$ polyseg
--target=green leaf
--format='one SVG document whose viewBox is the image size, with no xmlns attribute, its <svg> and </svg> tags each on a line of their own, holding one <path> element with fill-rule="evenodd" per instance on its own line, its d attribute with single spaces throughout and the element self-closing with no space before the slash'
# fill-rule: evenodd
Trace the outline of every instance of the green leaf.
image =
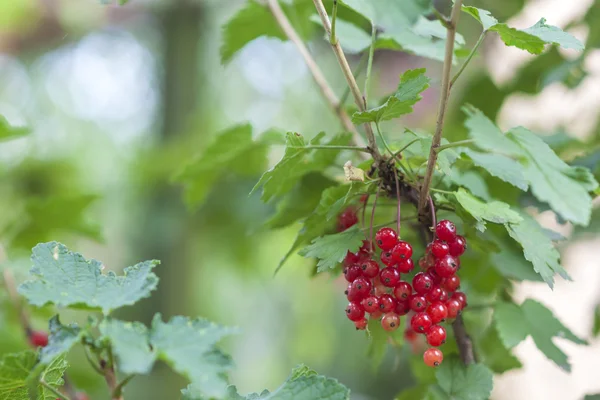
<svg viewBox="0 0 600 400">
<path fill-rule="evenodd" d="M 500 251 L 491 254 L 491 259 L 494 267 L 506 278 L 521 281 L 525 280 L 534 281 L 543 281 L 543 278 L 535 271 L 530 262 L 523 257 L 522 248 L 518 247 L 514 242 L 509 243 L 504 240 L 497 240 L 495 243 L 500 247 Z M 510 240 L 506 235 L 506 240 Z"/>
<path fill-rule="evenodd" d="M 537 221 L 528 215 L 521 213 L 523 221 L 518 224 L 506 224 L 506 228 L 510 236 L 522 246 L 525 258 L 533 264 L 534 269 L 544 280 L 553 289 L 554 281 L 554 274 L 558 274 L 565 279 L 570 280 L 570 277 L 560 264 L 560 254 Z"/>
<path fill-rule="evenodd" d="M 23 352 L 4 355 L 0 361 L 0 398 L 8 400 L 30 400 L 29 385 L 30 373 L 36 366 L 38 359 L 36 352 L 29 350 Z M 34 399 L 39 400 L 55 400 L 57 397 L 39 383 L 39 378 L 43 378 L 46 383 L 55 389 L 61 388 L 63 382 L 62 375 L 67 368 L 67 364 L 63 357 L 59 357 L 44 369 L 33 383 L 35 395 Z"/>
<path fill-rule="evenodd" d="M 340 150 L 316 150 L 308 148 L 301 148 L 306 146 L 303 136 L 297 133 L 290 133 L 286 134 L 286 148 L 285 153 L 281 160 L 273 167 L 264 173 L 253 189 L 251 193 L 255 192 L 258 188 L 263 187 L 262 197 L 263 201 L 267 202 L 275 197 L 279 197 L 289 192 L 303 176 L 311 172 L 321 171 L 328 166 L 334 163 Z M 349 144 L 351 137 L 351 133 L 343 133 L 333 137 L 326 145 L 345 145 Z M 325 134 L 321 133 L 311 140 L 310 145 L 318 145 Z"/>
<path fill-rule="evenodd" d="M 158 278 L 151 270 L 160 262 L 156 260 L 142 262 L 134 266 L 125 268 L 123 276 L 118 276 L 112 272 L 102 275 L 102 264 L 96 260 L 87 260 L 80 254 L 69 251 L 64 245 L 56 242 L 50 242 L 36 245 L 33 249 L 32 261 L 33 266 L 30 272 L 36 279 L 24 282 L 19 288 L 19 292 L 33 305 L 40 306 L 51 304 L 61 307 L 83 308 L 100 310 L 106 315 L 116 308 L 134 304 L 141 299 L 148 297 L 157 286 Z"/>
<path fill-rule="evenodd" d="M 592 332 L 593 336 L 596 337 L 600 334 L 600 305 L 597 305 L 594 311 L 594 314 Z"/>
<path fill-rule="evenodd" d="M 329 269 L 333 269 L 336 265 L 342 262 L 348 251 L 353 252 L 357 252 L 361 245 L 365 237 L 363 232 L 356 225 L 342 232 L 330 235 L 323 236 L 313 240 L 311 244 L 300 251 L 299 254 L 305 257 L 313 257 L 319 259 L 317 266 L 317 272 L 323 272 Z"/>
<path fill-rule="evenodd" d="M 551 341 L 555 337 L 560 337 L 571 341 L 576 344 L 587 345 L 586 341 L 579 338 L 567 328 L 543 305 L 529 298 L 520 306 L 510 303 L 498 303 L 495 308 L 494 317 L 494 322 L 500 338 L 506 348 L 511 349 L 530 335 L 540 351 L 563 370 L 570 372 L 571 368 L 566 355 Z"/>
<path fill-rule="evenodd" d="M 528 183 L 523 174 L 522 170 L 523 168 L 521 164 L 513 159 L 500 154 L 478 152 L 470 149 L 463 148 L 459 150 L 471 159 L 475 165 L 486 170 L 489 174 L 498 178 L 524 191 L 528 190 Z"/>
<path fill-rule="evenodd" d="M 600 394 L 596 394 L 594 395 L 586 395 L 583 400 L 600 400 Z"/>
<path fill-rule="evenodd" d="M 488 30 L 492 27 L 498 24 L 498 20 L 492 16 L 490 12 L 486 10 L 477 8 L 475 7 L 462 5 L 462 11 L 470 15 L 474 18 L 479 22 L 480 22 L 484 30 Z"/>
<path fill-rule="evenodd" d="M 426 69 L 421 69 L 407 70 L 400 78 L 400 82 L 396 91 L 385 103 L 378 107 L 361 112 L 357 112 L 352 115 L 352 119 L 353 123 L 358 124 L 373 122 L 379 122 L 396 118 L 402 115 L 412 113 L 413 107 L 421 98 L 420 93 L 427 89 L 429 86 L 430 79 L 425 75 Z"/>
<path fill-rule="evenodd" d="M 220 50 L 221 60 L 223 64 L 229 63 L 235 54 L 250 42 L 262 36 L 277 38 L 281 40 L 287 40 L 287 37 L 277 23 L 269 9 L 266 6 L 255 0 L 250 0 L 222 26 L 222 41 Z M 282 8 L 290 20 L 295 29 L 303 39 L 308 39 L 312 31 L 312 26 L 308 19 L 310 14 L 314 13 L 314 7 L 311 3 L 304 1 L 298 0 L 290 5 L 281 2 Z"/>
<path fill-rule="evenodd" d="M 371 40 L 371 35 L 361 28 L 350 22 L 344 20 L 337 17 L 336 20 L 336 35 L 339 39 L 342 46 L 346 53 L 357 54 L 370 47 L 372 39 Z M 311 21 L 323 27 L 321 18 L 315 14 L 310 17 Z M 325 34 L 327 42 L 329 40 L 327 32 Z"/>
<path fill-rule="evenodd" d="M 371 2 L 362 0 L 340 0 L 340 3 L 352 9 L 369 20 L 377 26 L 390 29 L 399 25 L 402 26 L 413 25 L 421 15 L 425 14 L 431 7 L 429 0 L 405 0 L 401 1 L 391 0 L 380 0 Z"/>
<path fill-rule="evenodd" d="M 350 390 L 341 384 L 335 379 L 326 377 L 303 365 L 299 365 L 293 370 L 288 378 L 281 386 L 271 393 L 265 391 L 260 394 L 252 394 L 245 396 L 240 396 L 235 387 L 230 387 L 226 400 L 350 400 Z"/>
<path fill-rule="evenodd" d="M 418 385 L 404 390 L 397 395 L 393 400 L 422 400 L 426 399 L 426 396 L 429 389 L 428 385 Z"/>
<path fill-rule="evenodd" d="M 488 400 L 493 386 L 493 374 L 487 367 L 481 364 L 472 364 L 466 367 L 462 363 L 455 354 L 442 362 L 436 373 L 438 384 L 448 399 L 475 400 Z"/>
<path fill-rule="evenodd" d="M 545 18 L 541 18 L 536 24 L 531 27 L 524 30 L 523 31 L 539 38 L 548 44 L 554 44 L 566 49 L 573 49 L 579 51 L 584 51 L 584 46 L 577 38 L 555 26 L 547 25 Z"/>
<path fill-rule="evenodd" d="M 13 139 L 24 136 L 30 133 L 30 129 L 25 127 L 12 127 L 4 117 L 0 115 L 0 141 Z"/>
<path fill-rule="evenodd" d="M 465 124 L 469 131 L 470 136 L 475 140 L 477 146 L 488 151 L 508 155 L 521 155 L 521 149 L 513 142 L 489 119 L 479 110 L 470 105 L 466 105 L 462 109 L 467 116 Z"/>
<path fill-rule="evenodd" d="M 156 314 L 153 320 L 150 338 L 150 343 L 158 358 L 168 363 L 174 370 L 188 378 L 191 382 L 193 388 L 209 398 L 214 397 L 220 398 L 224 396 L 227 384 L 226 374 L 232 365 L 231 359 L 214 346 L 225 336 L 237 333 L 237 329 L 229 328 L 215 324 L 203 319 L 190 320 L 188 317 L 176 316 L 166 323 L 162 321 L 160 314 Z"/>
<path fill-rule="evenodd" d="M 521 362 L 504 346 L 499 337 L 497 330 L 490 326 L 485 332 L 480 339 L 475 342 L 478 344 L 478 354 L 481 362 L 491 369 L 495 373 L 503 373 L 509 370 L 522 367 Z"/>
<path fill-rule="evenodd" d="M 144 324 L 137 322 L 127 322 L 109 318 L 105 318 L 98 327 L 104 339 L 109 341 L 113 352 L 117 359 L 117 363 L 119 371 L 125 374 L 147 374 L 151 371 L 156 358 L 156 352 L 150 348 L 150 334 L 147 328 Z"/>
<path fill-rule="evenodd" d="M 491 196 L 489 193 L 487 185 L 481 174 L 471 169 L 464 171 L 460 171 L 455 168 L 450 170 L 451 172 L 448 176 L 449 178 L 455 185 L 464 187 L 474 195 L 485 200 L 490 200 Z"/>
<path fill-rule="evenodd" d="M 479 221 L 483 228 L 482 231 L 485 230 L 485 221 L 501 224 L 508 223 L 518 224 L 522 219 L 518 213 L 512 210 L 508 204 L 498 201 L 493 201 L 483 202 L 462 188 L 453 193 L 461 206 L 478 221 Z"/>
<path fill-rule="evenodd" d="M 76 324 L 71 324 L 67 326 L 61 324 L 61 323 L 57 314 L 49 320 L 49 330 L 50 332 L 48 345 L 41 349 L 40 356 L 40 363 L 48 365 L 49 364 L 58 357 L 68 352 L 72 346 L 79 342 L 85 332 L 80 329 Z"/>
</svg>

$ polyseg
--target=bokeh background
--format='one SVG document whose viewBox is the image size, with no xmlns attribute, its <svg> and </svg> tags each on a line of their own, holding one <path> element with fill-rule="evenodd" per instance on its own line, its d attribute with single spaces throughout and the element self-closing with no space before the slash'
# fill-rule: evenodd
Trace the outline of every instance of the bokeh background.
<svg viewBox="0 0 600 400">
<path fill-rule="evenodd" d="M 311 278 L 311 263 L 297 255 L 274 277 L 274 269 L 291 244 L 298 227 L 269 233 L 262 225 L 273 210 L 248 194 L 259 176 L 222 175 L 202 207 L 190 209 L 183 200 L 182 188 L 170 179 L 223 128 L 248 120 L 258 133 L 270 128 L 299 131 L 309 138 L 320 131 L 338 132 L 338 123 L 325 104 L 293 44 L 263 37 L 247 45 L 226 67 L 219 64 L 220 25 L 242 5 L 243 0 L 132 0 L 126 7 L 98 0 L 0 0 L 0 113 L 15 125 L 28 125 L 33 131 L 28 137 L 0 143 L 0 236 L 7 261 L 21 280 L 27 275 L 29 250 L 40 241 L 57 240 L 116 271 L 143 259 L 161 259 L 159 289 L 152 297 L 119 313 L 119 317 L 149 322 L 153 314 L 203 316 L 223 324 L 239 326 L 244 333 L 222 343 L 237 365 L 230 379 L 243 393 L 277 387 L 296 364 L 303 363 L 350 386 L 354 399 L 389 400 L 413 380 L 407 361 L 411 349 L 390 349 L 378 368 L 365 356 L 368 341 L 364 334 L 351 329 L 344 315 L 343 283 L 326 275 Z M 474 0 L 467 3 L 491 10 L 496 17 L 520 28 L 533 25 L 542 16 L 586 42 L 586 54 L 552 49 L 538 57 L 503 45 L 496 37 L 487 37 L 480 53 L 455 87 L 446 131 L 461 130 L 460 104 L 473 103 L 504 129 L 521 124 L 545 135 L 556 150 L 572 159 L 581 148 L 600 145 L 600 2 L 589 0 Z M 545 303 L 577 335 L 592 339 L 590 348 L 559 341 L 574 365 L 572 374 L 565 374 L 536 350 L 530 338 L 516 349 L 525 367 L 496 377 L 493 399 L 581 399 L 585 393 L 600 392 L 600 342 L 590 336 L 600 283 L 600 215 L 597 203 L 591 227 L 583 231 L 557 224 L 553 215 L 539 214 L 540 222 L 570 238 L 561 248 L 565 266 L 575 282 L 558 282 L 553 293 L 543 282 L 518 284 L 516 298 L 534 297 Z M 403 125 L 432 130 L 441 64 L 410 55 L 382 51 L 375 54 L 372 95 L 382 95 L 395 88 L 399 74 L 406 69 L 425 65 L 434 82 L 412 115 L 397 124 L 400 133 Z M 151 376 L 134 378 L 125 395 L 131 399 L 176 399 L 185 382 L 160 365 Z M 0 354 L 27 347 L 4 293 L 0 295 Z M 108 398 L 103 380 L 90 369 L 81 353 L 73 353 L 71 375 L 76 385 L 89 392 L 93 400 Z M 344 81 L 317 25 L 309 47 L 338 94 L 344 91 Z M 459 29 L 471 47 L 481 28 L 464 14 Z M 35 325 L 43 329 L 52 309 L 35 313 Z M 81 313 L 63 314 L 63 321 L 82 320 Z M 437 1 L 439 9 L 447 9 L 449 1 Z M 274 162 L 282 155 L 278 149 L 271 153 Z M 359 55 L 349 56 L 355 66 Z"/>
</svg>

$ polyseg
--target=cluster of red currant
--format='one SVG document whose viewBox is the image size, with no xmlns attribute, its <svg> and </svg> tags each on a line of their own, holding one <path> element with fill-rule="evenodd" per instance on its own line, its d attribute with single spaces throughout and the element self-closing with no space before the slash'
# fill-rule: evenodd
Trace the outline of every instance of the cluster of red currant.
<svg viewBox="0 0 600 400">
<path fill-rule="evenodd" d="M 349 284 L 345 293 L 349 301 L 346 311 L 347 317 L 361 330 L 367 327 L 366 312 L 373 319 L 381 319 L 381 326 L 387 331 L 395 331 L 400 325 L 400 317 L 411 312 L 410 326 L 405 337 L 416 339 L 415 333 L 426 335 L 426 341 L 432 347 L 424 352 L 424 361 L 429 366 L 437 366 L 442 362 L 443 354 L 437 347 L 445 343 L 446 329 L 439 324 L 447 319 L 454 319 L 466 305 L 466 295 L 456 290 L 460 287 L 460 280 L 456 273 L 460 266 L 460 257 L 466 249 L 466 241 L 464 237 L 457 235 L 455 225 L 446 219 L 438 223 L 435 228 L 436 238 L 427 246 L 426 253 L 418 262 L 423 271 L 416 273 L 412 280 L 412 284 L 402 279 L 401 274 L 408 274 L 415 268 L 412 260 L 413 248 L 408 242 L 400 240 L 392 228 L 382 228 L 375 234 L 375 242 L 381 250 L 380 261 L 386 267 L 380 268 L 379 264 L 373 257 L 374 253 L 370 243 L 365 241 L 357 253 L 348 252 L 344 262 L 344 275 Z M 340 228 L 346 225 L 341 222 L 350 222 L 349 217 L 339 218 Z"/>
</svg>

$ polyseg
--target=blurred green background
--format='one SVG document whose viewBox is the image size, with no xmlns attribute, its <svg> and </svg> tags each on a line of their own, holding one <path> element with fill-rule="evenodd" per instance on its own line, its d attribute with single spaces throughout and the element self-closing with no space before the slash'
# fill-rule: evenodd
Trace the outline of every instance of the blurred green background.
<svg viewBox="0 0 600 400">
<path fill-rule="evenodd" d="M 33 131 L 28 137 L 0 143 L 0 241 L 20 281 L 27 275 L 29 250 L 40 241 L 57 240 L 116 271 L 138 261 L 155 258 L 163 261 L 156 271 L 161 280 L 155 295 L 120 313 L 119 317 L 149 322 L 153 314 L 202 316 L 226 325 L 239 326 L 243 333 L 223 343 L 237 365 L 230 380 L 243 392 L 272 389 L 284 380 L 293 366 L 303 362 L 325 375 L 334 376 L 352 389 L 354 399 L 389 399 L 413 381 L 407 362 L 411 349 L 390 349 L 379 367 L 364 357 L 369 343 L 364 333 L 352 330 L 344 315 L 343 281 L 323 274 L 311 280 L 312 262 L 295 255 L 276 277 L 273 269 L 292 243 L 298 227 L 268 233 L 262 226 L 273 210 L 260 202 L 259 195 L 247 196 L 260 175 L 252 171 L 243 175 L 225 172 L 219 176 L 205 203 L 199 208 L 187 208 L 180 188 L 171 177 L 208 145 L 217 132 L 236 123 L 251 122 L 255 135 L 270 128 L 298 131 L 310 138 L 320 131 L 337 132 L 340 126 L 320 95 L 293 44 L 263 37 L 246 46 L 226 67 L 219 64 L 220 25 L 242 5 L 243 0 L 132 0 L 126 7 L 94 0 L 0 0 L 0 113 L 13 125 L 28 125 Z M 534 96 L 552 83 L 575 89 L 585 78 L 585 55 L 578 59 L 554 49 L 537 58 L 527 58 L 512 78 L 500 85 L 484 69 L 486 50 L 494 45 L 493 38 L 484 44 L 484 55 L 473 62 L 455 93 L 447 131 L 451 137 L 464 135 L 459 105 L 470 101 L 493 119 L 498 116 L 505 99 L 516 93 Z M 435 82 L 406 122 L 409 127 L 432 129 L 441 64 L 409 55 L 382 51 L 376 54 L 372 94 L 381 95 L 396 87 L 398 74 L 410 67 L 426 66 Z M 134 378 L 125 395 L 132 399 L 176 399 L 185 382 L 166 368 L 158 366 L 151 376 Z M 0 354 L 27 347 L 5 295 L 0 293 Z M 70 374 L 77 386 L 89 392 L 93 400 L 107 398 L 104 381 L 89 368 L 82 354 L 74 352 Z M 344 91 L 344 83 L 335 61 L 316 24 L 310 49 L 338 94 Z M 477 0 L 469 3 L 489 10 L 502 21 L 522 12 L 526 0 Z M 600 45 L 600 28 L 592 22 L 600 7 L 593 3 L 585 20 L 587 1 L 581 14 L 569 22 L 587 29 L 589 51 Z M 460 29 L 470 48 L 480 32 L 476 23 L 464 16 Z M 586 134 L 588 142 L 598 143 L 600 132 L 593 119 Z M 35 325 L 43 329 L 52 310 L 36 311 Z M 69 313 L 61 317 L 64 322 L 82 320 L 84 313 Z M 438 8 L 447 10 L 449 1 L 438 1 Z M 349 60 L 355 66 L 361 56 L 353 54 Z M 270 157 L 274 162 L 281 155 L 276 149 Z"/>
</svg>

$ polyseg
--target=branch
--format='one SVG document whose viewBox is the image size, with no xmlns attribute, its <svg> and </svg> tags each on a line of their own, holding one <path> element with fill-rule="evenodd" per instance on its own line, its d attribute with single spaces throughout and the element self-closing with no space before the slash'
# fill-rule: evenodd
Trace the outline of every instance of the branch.
<svg viewBox="0 0 600 400">
<path fill-rule="evenodd" d="M 355 142 L 360 143 L 364 143 L 350 118 L 341 105 L 339 101 L 316 62 L 286 16 L 277 0 L 267 0 L 267 4 L 276 21 L 290 41 L 294 43 L 304 60 L 314 80 L 318 86 L 323 96 L 331 108 L 337 115 L 344 129 L 354 134 Z"/>
<path fill-rule="evenodd" d="M 449 95 L 450 81 L 450 75 L 452 64 L 456 29 L 459 17 L 461 12 L 462 0 L 456 0 L 452 9 L 451 18 L 447 31 L 444 62 L 442 76 L 442 83 L 440 99 L 438 110 L 435 134 L 433 135 L 426 171 L 420 193 L 418 207 L 418 213 L 422 214 L 426 205 L 432 178 L 437 159 L 437 154 L 436 149 L 440 144 L 443 128 L 444 119 Z"/>
<path fill-rule="evenodd" d="M 466 331 L 462 315 L 459 314 L 456 318 L 452 325 L 454 333 L 455 338 L 461 359 L 465 365 L 472 364 L 476 362 L 472 342 L 470 337 Z"/>
<path fill-rule="evenodd" d="M 117 379 L 114 367 L 114 361 L 111 348 L 109 346 L 108 351 L 108 362 L 105 360 L 101 360 L 100 365 L 104 373 L 104 376 L 111 395 L 111 400 L 123 400 L 121 394 L 122 386 L 120 389 Z"/>
<path fill-rule="evenodd" d="M 362 93 L 355 79 L 338 39 L 332 46 L 332 48 L 352 93 L 356 104 L 361 112 L 367 109 L 364 102 Z M 369 148 L 376 163 L 379 163 L 383 159 L 377 147 L 373 130 L 370 124 L 366 123 L 364 126 Z M 331 41 L 332 30 L 330 21 L 322 0 L 312 0 L 320 17 L 324 27 Z M 269 0 L 270 2 L 275 0 Z"/>
</svg>

